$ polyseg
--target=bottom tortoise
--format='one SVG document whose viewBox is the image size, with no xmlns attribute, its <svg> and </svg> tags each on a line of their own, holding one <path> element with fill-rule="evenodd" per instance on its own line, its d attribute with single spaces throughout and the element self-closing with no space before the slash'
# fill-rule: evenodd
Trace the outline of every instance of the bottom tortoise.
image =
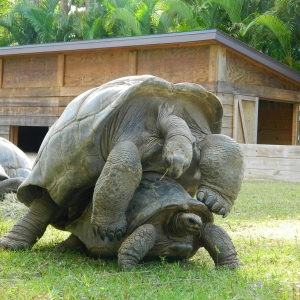
<svg viewBox="0 0 300 300">
<path fill-rule="evenodd" d="M 99 258 L 118 257 L 118 264 L 120 268 L 131 269 L 144 257 L 154 258 L 163 256 L 169 259 L 187 259 L 193 256 L 200 247 L 204 247 L 209 253 L 217 267 L 237 268 L 239 264 L 237 253 L 231 239 L 225 230 L 213 223 L 213 216 L 205 204 L 193 198 L 175 181 L 158 173 L 144 172 L 141 183 L 135 192 L 126 212 L 126 217 L 128 224 L 128 230 L 126 236 L 120 241 L 116 240 L 110 241 L 107 237 L 104 241 L 94 233 L 91 225 L 92 201 L 87 207 L 81 216 L 65 228 L 72 233 L 66 240 L 56 246 L 56 251 L 88 250 L 91 256 Z"/>
</svg>

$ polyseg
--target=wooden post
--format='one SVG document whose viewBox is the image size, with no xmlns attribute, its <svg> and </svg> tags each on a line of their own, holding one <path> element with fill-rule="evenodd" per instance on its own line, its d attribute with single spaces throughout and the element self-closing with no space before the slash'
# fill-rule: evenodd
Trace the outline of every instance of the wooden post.
<svg viewBox="0 0 300 300">
<path fill-rule="evenodd" d="M 0 59 L 0 88 L 2 88 L 3 78 L 3 59 Z"/>
<path fill-rule="evenodd" d="M 209 70 L 208 81 L 211 82 L 226 81 L 226 49 L 224 46 L 218 45 L 212 45 L 210 46 L 209 65 Z"/>
<path fill-rule="evenodd" d="M 129 74 L 132 76 L 137 75 L 137 60 L 138 56 L 137 54 L 137 50 L 133 50 L 129 52 Z"/>
<path fill-rule="evenodd" d="M 10 126 L 10 130 L 9 137 L 10 142 L 17 146 L 18 146 L 18 126 Z"/>
<path fill-rule="evenodd" d="M 292 145 L 300 145 L 300 135 L 300 119 L 299 121 L 300 115 L 300 103 L 294 103 L 293 106 L 293 113 L 292 130 Z"/>
<path fill-rule="evenodd" d="M 57 58 L 57 86 L 60 87 L 64 86 L 64 78 L 65 60 L 65 56 L 63 54 L 59 54 Z"/>
</svg>

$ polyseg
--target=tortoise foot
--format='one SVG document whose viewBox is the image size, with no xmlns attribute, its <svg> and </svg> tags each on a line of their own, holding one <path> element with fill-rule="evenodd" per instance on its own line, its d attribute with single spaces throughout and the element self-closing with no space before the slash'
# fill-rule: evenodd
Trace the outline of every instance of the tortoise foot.
<svg viewBox="0 0 300 300">
<path fill-rule="evenodd" d="M 30 250 L 34 243 L 31 243 L 27 241 L 22 240 L 18 240 L 14 238 L 9 237 L 9 234 L 0 239 L 0 248 L 1 248 L 9 250 L 21 250 L 19 251 L 25 250 Z"/>
<path fill-rule="evenodd" d="M 102 240 L 104 240 L 106 236 L 110 240 L 108 241 L 113 242 L 114 238 L 117 238 L 117 240 L 120 240 L 125 236 L 127 225 L 125 214 L 114 216 L 109 217 L 110 213 L 104 213 L 99 216 L 92 215 L 92 226 L 93 232 L 95 236 L 99 234 Z"/>
<path fill-rule="evenodd" d="M 217 193 L 210 189 L 205 187 L 201 187 L 198 191 L 197 195 L 197 199 L 205 204 L 210 210 L 212 212 L 216 214 L 221 215 L 225 217 L 229 214 L 232 205 Z"/>
<path fill-rule="evenodd" d="M 222 261 L 222 263 L 216 263 L 215 265 L 217 269 L 222 268 L 234 270 L 232 269 L 236 269 L 240 267 L 240 262 L 237 256 L 233 256 L 235 257 L 232 257 L 227 260 Z"/>
</svg>

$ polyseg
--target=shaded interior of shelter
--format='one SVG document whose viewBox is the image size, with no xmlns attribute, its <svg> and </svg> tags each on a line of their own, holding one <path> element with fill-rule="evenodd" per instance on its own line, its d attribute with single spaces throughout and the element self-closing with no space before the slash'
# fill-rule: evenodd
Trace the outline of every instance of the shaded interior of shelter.
<svg viewBox="0 0 300 300">
<path fill-rule="evenodd" d="M 22 150 L 25 152 L 38 152 L 39 149 L 44 138 L 47 133 L 49 128 L 48 127 L 30 126 L 19 126 L 18 129 L 18 135 L 17 146 Z"/>
<path fill-rule="evenodd" d="M 280 102 L 263 100 L 259 100 L 258 117 L 258 122 L 257 143 L 260 144 L 285 145 L 292 145 L 292 137 L 293 115 L 293 104 L 291 103 Z"/>
</svg>

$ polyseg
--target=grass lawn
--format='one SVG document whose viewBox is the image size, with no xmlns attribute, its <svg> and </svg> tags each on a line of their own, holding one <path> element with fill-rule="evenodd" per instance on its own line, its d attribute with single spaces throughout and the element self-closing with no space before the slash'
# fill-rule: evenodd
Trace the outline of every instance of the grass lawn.
<svg viewBox="0 0 300 300">
<path fill-rule="evenodd" d="M 58 254 L 53 251 L 55 244 L 68 236 L 68 234 L 49 227 L 42 238 L 31 251 L 19 252 L 0 251 L 0 299 L 148 299 L 256 299 L 300 299 L 300 184 L 291 183 L 245 180 L 233 210 L 227 218 L 216 217 L 215 222 L 225 229 L 233 239 L 241 260 L 241 268 L 235 271 L 223 270 L 215 270 L 213 263 L 206 251 L 202 249 L 191 260 L 169 264 L 163 258 L 156 262 L 145 262 L 130 272 L 118 271 L 116 260 L 93 260 L 79 254 Z M 11 204 L 7 197 L 0 207 L 0 235 L 2 236 L 9 230 L 22 207 L 17 203 Z"/>
</svg>

